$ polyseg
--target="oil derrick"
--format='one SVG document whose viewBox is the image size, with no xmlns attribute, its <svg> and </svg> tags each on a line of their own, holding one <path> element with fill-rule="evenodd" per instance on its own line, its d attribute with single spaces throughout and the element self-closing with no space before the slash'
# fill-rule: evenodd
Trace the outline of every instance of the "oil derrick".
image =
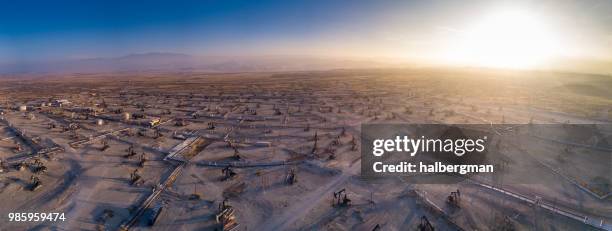
<svg viewBox="0 0 612 231">
<path fill-rule="evenodd" d="M 16 145 L 13 149 L 14 152 L 19 152 L 23 150 L 22 146 L 18 143 L 16 141 Z"/>
<path fill-rule="evenodd" d="M 22 171 L 26 170 L 29 166 L 28 164 L 24 162 L 21 162 L 15 165 L 14 166 L 17 171 Z"/>
<path fill-rule="evenodd" d="M 130 145 L 126 151 L 128 153 L 123 157 L 128 158 L 129 158 L 137 154 L 136 153 L 134 150 L 134 146 L 132 145 Z"/>
<path fill-rule="evenodd" d="M 232 147 L 234 151 L 233 158 L 237 160 L 240 160 L 241 158 L 240 154 L 237 147 L 234 144 Z"/>
<path fill-rule="evenodd" d="M 34 191 L 41 187 L 42 187 L 42 183 L 39 178 L 33 175 L 32 175 L 30 179 L 30 181 L 28 185 L 27 184 L 27 189 L 31 191 Z"/>
<path fill-rule="evenodd" d="M 144 152 L 142 153 L 141 154 L 139 158 L 138 166 L 140 167 L 144 167 L 144 165 L 146 161 L 146 157 Z"/>
<path fill-rule="evenodd" d="M 234 230 L 239 226 L 238 222 L 236 221 L 235 212 L 234 208 L 231 206 L 227 204 L 227 198 L 223 200 L 223 201 L 219 206 L 218 212 L 216 216 L 216 222 L 221 225 L 221 230 L 225 231 L 229 231 Z"/>
<path fill-rule="evenodd" d="M 564 150 L 565 153 L 571 154 L 573 149 L 572 150 L 572 146 L 568 145 L 566 145 L 563 150 Z"/>
<path fill-rule="evenodd" d="M 131 173 L 130 174 L 130 184 L 133 185 L 137 186 L 141 184 L 143 180 L 142 181 L 142 177 L 138 174 L 138 169 L 133 169 L 135 170 Z"/>
<path fill-rule="evenodd" d="M 417 227 L 418 230 L 421 231 L 435 231 L 434 227 L 432 225 L 429 221 L 426 216 L 422 216 L 420 222 L 420 223 Z"/>
<path fill-rule="evenodd" d="M 290 185 L 292 185 L 297 182 L 297 176 L 296 172 L 294 168 L 291 168 L 286 176 L 286 177 L 285 181 Z"/>
<path fill-rule="evenodd" d="M 337 136 L 332 140 L 331 145 L 336 146 L 341 144 L 340 141 L 340 136 Z"/>
<path fill-rule="evenodd" d="M 122 135 L 124 135 L 130 137 L 134 136 L 134 132 L 133 129 L 129 128 L 129 129 L 122 131 Z"/>
<path fill-rule="evenodd" d="M 104 151 L 110 147 L 107 140 L 106 139 L 102 139 L 101 141 L 102 147 L 101 146 L 100 151 Z"/>
<path fill-rule="evenodd" d="M 32 172 L 36 174 L 41 173 L 45 173 L 47 171 L 47 167 L 38 159 L 36 159 L 34 163 L 31 166 L 31 168 Z"/>
<path fill-rule="evenodd" d="M 227 145 L 226 147 L 231 148 L 235 147 L 234 146 L 233 141 L 232 143 L 232 139 L 229 138 L 229 133 L 225 135 L 224 140 L 225 141 Z"/>
<path fill-rule="evenodd" d="M 68 127 L 68 129 L 72 130 L 76 130 L 80 128 L 79 124 L 75 123 L 70 123 Z"/>
<path fill-rule="evenodd" d="M 412 110 L 408 107 L 405 107 L 405 108 L 404 112 L 409 115 L 413 114 Z"/>
<path fill-rule="evenodd" d="M 351 146 L 351 151 L 356 151 L 357 149 L 357 145 L 355 137 L 353 136 L 350 142 Z"/>
<path fill-rule="evenodd" d="M 498 214 L 496 214 L 493 220 L 493 222 L 491 226 L 491 230 L 508 231 L 513 231 L 517 230 L 512 220 L 513 219 L 508 216 L 503 216 L 503 217 Z"/>
<path fill-rule="evenodd" d="M 194 182 L 194 190 L 192 194 L 190 195 L 189 196 L 189 200 L 199 200 L 201 198 L 200 194 L 197 193 L 197 182 Z"/>
<path fill-rule="evenodd" d="M 223 181 L 228 180 L 232 178 L 237 175 L 236 171 L 235 173 L 229 166 L 222 169 L 223 178 L 222 179 Z"/>
<path fill-rule="evenodd" d="M 317 131 L 315 131 L 314 138 L 314 143 L 313 147 L 311 151 L 311 154 L 316 154 L 317 148 L 318 136 Z"/>
<path fill-rule="evenodd" d="M 329 153 L 328 159 L 331 160 L 332 160 L 336 159 L 336 155 L 335 151 L 336 151 L 331 145 L 326 148 L 325 153 Z"/>
<path fill-rule="evenodd" d="M 460 198 L 460 192 L 458 188 L 456 191 L 452 191 L 448 197 L 446 202 L 450 205 L 459 208 Z"/>
<path fill-rule="evenodd" d="M 155 139 L 159 138 L 163 136 L 160 132 L 161 131 L 157 128 L 155 128 L 154 131 L 154 139 Z"/>
<path fill-rule="evenodd" d="M 185 140 L 188 138 L 184 136 L 186 135 L 181 134 L 178 134 L 177 131 L 173 131 L 173 133 L 172 138 L 181 140 Z"/>
<path fill-rule="evenodd" d="M 244 112 L 245 114 L 250 115 L 257 115 L 257 113 L 256 109 L 249 108 L 247 107 Z"/>
<path fill-rule="evenodd" d="M 108 209 L 104 209 L 102 212 L 102 214 L 95 220 L 97 221 L 99 226 L 101 226 L 102 227 L 98 227 L 97 230 L 105 230 L 104 228 L 104 224 L 107 220 L 111 219 L 115 215 L 113 210 Z"/>
<path fill-rule="evenodd" d="M 212 130 L 213 130 L 217 127 L 215 127 L 215 123 L 212 121 L 211 121 L 207 123 L 207 129 Z"/>
<path fill-rule="evenodd" d="M 145 118 L 145 115 L 140 113 L 134 113 L 133 115 L 132 113 L 132 118 L 135 119 L 141 119 Z"/>
<path fill-rule="evenodd" d="M 333 192 L 333 202 L 332 206 L 336 206 L 341 207 L 349 206 L 351 201 L 348 197 L 345 189 L 342 189 L 336 192 Z"/>
<path fill-rule="evenodd" d="M 68 127 L 63 125 L 60 125 L 61 131 L 62 133 L 65 132 L 69 131 Z"/>
<path fill-rule="evenodd" d="M 187 125 L 187 121 L 186 123 L 185 119 L 179 119 L 175 121 L 175 126 L 182 127 L 182 126 L 186 126 Z"/>
</svg>

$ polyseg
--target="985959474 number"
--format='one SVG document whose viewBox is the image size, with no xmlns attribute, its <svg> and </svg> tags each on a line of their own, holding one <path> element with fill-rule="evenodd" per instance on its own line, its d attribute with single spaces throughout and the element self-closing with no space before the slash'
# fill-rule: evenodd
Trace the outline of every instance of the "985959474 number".
<svg viewBox="0 0 612 231">
<path fill-rule="evenodd" d="M 34 222 L 57 221 L 65 221 L 66 219 L 65 214 L 63 213 L 50 212 L 46 213 L 32 212 L 22 212 L 20 213 L 8 213 L 8 218 L 10 222 Z"/>
</svg>

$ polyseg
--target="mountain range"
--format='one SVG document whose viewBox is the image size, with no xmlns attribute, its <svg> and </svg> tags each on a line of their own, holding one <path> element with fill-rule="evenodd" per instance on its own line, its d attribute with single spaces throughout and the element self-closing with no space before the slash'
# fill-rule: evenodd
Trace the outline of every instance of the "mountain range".
<svg viewBox="0 0 612 231">
<path fill-rule="evenodd" d="M 199 56 L 177 53 L 165 53 L 155 52 L 149 53 L 132 54 L 118 57 L 78 59 L 55 61 L 17 62 L 0 64 L 0 74 L 34 74 L 57 73 L 93 73 L 139 71 L 194 71 L 217 72 L 248 72 L 281 71 L 324 70 L 332 69 L 389 67 L 390 65 L 386 63 L 362 59 L 304 56 L 234 56 Z"/>
</svg>

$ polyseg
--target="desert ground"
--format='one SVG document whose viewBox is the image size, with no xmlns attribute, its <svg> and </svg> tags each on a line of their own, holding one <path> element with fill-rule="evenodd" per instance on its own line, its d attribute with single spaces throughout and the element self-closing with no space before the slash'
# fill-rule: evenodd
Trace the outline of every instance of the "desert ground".
<svg viewBox="0 0 612 231">
<path fill-rule="evenodd" d="M 598 159 L 610 160 L 611 151 L 579 146 L 571 149 L 575 155 L 560 155 L 566 146 L 542 140 L 543 154 L 534 156 L 543 166 L 536 177 L 545 178 L 554 185 L 524 184 L 495 185 L 483 180 L 466 181 L 458 184 L 411 184 L 401 177 L 391 177 L 374 183 L 360 177 L 360 126 L 365 123 L 600 124 L 609 124 L 612 119 L 612 77 L 586 74 L 491 70 L 393 69 L 389 70 L 348 70 L 272 73 L 240 73 L 154 72 L 5 77 L 0 79 L 0 157 L 3 166 L 0 175 L 0 230 L 220 230 L 224 229 L 245 230 L 428 230 L 429 225 L 439 230 L 612 230 L 612 200 L 609 176 L 589 175 L 589 164 Z M 65 212 L 65 221 L 9 222 L 7 214 L 16 212 Z M 460 207 L 448 204 L 448 194 L 461 189 Z M 351 202 L 334 200 L 335 193 L 346 196 Z M 612 131 L 606 130 L 603 135 L 612 144 Z"/>
</svg>

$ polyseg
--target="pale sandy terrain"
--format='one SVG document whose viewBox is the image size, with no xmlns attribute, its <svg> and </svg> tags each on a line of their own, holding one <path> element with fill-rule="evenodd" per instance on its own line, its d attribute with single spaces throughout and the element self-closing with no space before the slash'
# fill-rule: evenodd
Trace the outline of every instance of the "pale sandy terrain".
<svg viewBox="0 0 612 231">
<path fill-rule="evenodd" d="M 343 70 L 322 72 L 233 74 L 169 73 L 107 74 L 0 80 L 0 108 L 6 121 L 0 124 L 0 157 L 7 167 L 0 175 L 0 230 L 118 230 L 123 225 L 135 230 L 213 230 L 221 227 L 215 220 L 219 204 L 226 198 L 235 211 L 238 230 L 371 230 L 378 225 L 384 230 L 416 230 L 424 215 L 437 230 L 503 230 L 502 225 L 519 230 L 597 230 L 592 226 L 469 182 L 451 185 L 427 184 L 410 184 L 401 178 L 388 178 L 375 184 L 360 177 L 360 132 L 362 123 L 501 123 L 514 124 L 539 123 L 610 123 L 612 119 L 612 78 L 608 76 L 528 72 L 505 72 L 489 70 Z M 598 199 L 549 169 L 542 168 L 538 176 L 558 183 L 553 186 L 532 184 L 498 186 L 570 210 L 608 225 L 612 223 L 612 198 Z M 176 134 L 197 134 L 206 141 L 183 166 L 180 162 L 164 159 L 172 149 L 183 141 L 172 136 Z M 154 225 L 147 225 L 148 210 L 128 225 L 140 206 L 178 165 L 180 172 L 152 203 L 164 206 Z M 46 222 L 8 222 L 9 212 L 65 212 L 66 221 Z M 39 148 L 60 146 L 63 150 L 16 162 L 15 156 L 26 156 L 36 149 L 27 144 L 27 139 L 35 139 Z M 588 175 L 589 158 L 567 159 L 579 163 L 576 172 L 585 171 L 585 174 L 569 174 L 573 179 L 588 181 L 595 176 Z M 548 143 L 546 155 L 537 155 L 540 161 L 563 168 L 562 162 L 553 161 L 559 148 Z M 332 206 L 333 193 L 344 188 L 352 201 L 350 206 Z M 32 163 L 38 158 L 48 170 L 43 173 L 35 173 L 29 167 L 20 171 L 12 165 L 23 162 Z M 462 191 L 462 206 L 457 210 L 446 203 L 446 197 L 456 188 Z M 221 166 L 234 163 L 234 177 L 224 181 Z M 69 144 L 122 129 L 127 131 L 113 133 L 105 138 L 79 145 Z M 42 186 L 33 192 L 26 189 L 33 174 L 41 180 Z M 130 184 L 130 173 L 136 169 L 143 180 L 139 185 Z M 60 99 L 71 101 L 61 107 L 42 105 Z M 152 128 L 148 123 L 154 117 L 168 122 Z M 297 182 L 290 184 L 285 180 L 291 170 L 296 172 Z M 26 138 L 17 137 L 11 127 L 25 131 Z M 131 145 L 137 155 L 125 157 Z M 138 163 L 143 152 L 146 160 L 141 167 Z M 586 149 L 592 155 L 610 155 Z M 130 121 L 123 118 L 123 112 L 130 112 Z M 20 105 L 28 105 L 28 111 L 19 111 Z M 313 153 L 315 132 L 319 138 Z M 69 129 L 70 124 L 78 125 L 79 129 Z M 234 158 L 235 150 L 239 151 L 240 159 Z M 109 145 L 104 151 L 102 139 Z M 132 118 L 136 113 L 145 118 Z"/>
</svg>

